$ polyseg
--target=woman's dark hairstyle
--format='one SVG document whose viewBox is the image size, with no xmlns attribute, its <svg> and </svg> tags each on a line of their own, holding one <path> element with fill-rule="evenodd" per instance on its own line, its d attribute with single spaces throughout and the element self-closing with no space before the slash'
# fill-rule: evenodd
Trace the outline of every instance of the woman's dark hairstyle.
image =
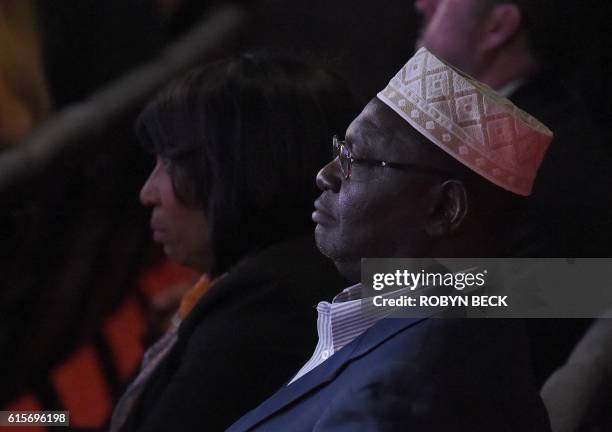
<svg viewBox="0 0 612 432">
<path fill-rule="evenodd" d="M 212 227 L 213 275 L 222 274 L 242 258 L 290 236 L 312 231 L 313 227 L 310 217 L 317 192 L 314 178 L 319 169 L 331 160 L 331 138 L 334 133 L 342 133 L 357 113 L 353 96 L 340 78 L 326 69 L 285 55 L 258 52 L 227 59 L 194 69 L 162 91 L 142 112 L 136 123 L 137 135 L 146 148 L 167 161 L 176 196 L 187 206 L 203 208 Z"/>
</svg>

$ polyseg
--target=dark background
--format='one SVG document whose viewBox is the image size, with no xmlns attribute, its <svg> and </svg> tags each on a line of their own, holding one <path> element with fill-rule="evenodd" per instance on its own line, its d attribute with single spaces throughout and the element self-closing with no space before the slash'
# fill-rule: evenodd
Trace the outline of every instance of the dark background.
<svg viewBox="0 0 612 432">
<path fill-rule="evenodd" d="M 0 350 L 2 354 L 0 403 L 7 403 L 25 388 L 34 387 L 39 396 L 54 405 L 45 381 L 48 371 L 79 343 L 95 336 L 101 322 L 133 288 L 139 270 L 159 259 L 159 249 L 151 246 L 147 211 L 140 206 L 136 196 L 153 162 L 141 151 L 132 134 L 135 110 L 46 168 L 0 194 L 0 233 L 3 245 L 0 266 Z M 80 100 L 160 52 L 163 47 L 195 23 L 217 2 L 182 1 L 173 15 L 162 15 L 152 0 L 42 0 L 38 3 L 45 71 L 56 112 Z M 316 0 L 306 1 L 271 0 L 248 3 L 254 16 L 250 27 L 244 30 L 232 51 L 267 46 L 329 58 L 345 76 L 364 105 L 411 56 L 420 21 L 410 1 Z M 610 91 L 606 74 L 610 71 L 610 37 L 603 1 L 597 2 L 559 2 L 559 7 L 568 24 L 568 32 L 558 39 L 564 56 L 558 56 L 559 68 L 566 80 L 584 100 L 609 143 Z M 95 346 L 104 351 L 103 343 Z M 114 392 L 121 393 L 118 383 Z"/>
</svg>

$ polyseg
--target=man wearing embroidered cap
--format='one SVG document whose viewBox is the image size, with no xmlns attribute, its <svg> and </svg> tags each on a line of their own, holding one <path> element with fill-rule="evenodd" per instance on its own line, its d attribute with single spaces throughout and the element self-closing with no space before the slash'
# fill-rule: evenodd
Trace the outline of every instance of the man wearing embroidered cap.
<svg viewBox="0 0 612 432">
<path fill-rule="evenodd" d="M 371 102 L 348 129 L 346 140 L 342 145 L 341 161 L 352 158 L 351 181 L 343 181 L 334 161 L 320 172 L 317 181 L 323 193 L 316 203 L 315 220 L 318 224 L 315 232 L 320 249 L 333 260 L 341 271 L 359 279 L 359 261 L 346 257 L 433 256 L 513 256 L 515 251 L 506 249 L 506 236 L 525 206 L 540 164 L 552 137 L 552 132 L 542 124 L 488 88 L 444 63 L 426 50 L 422 48 Z M 407 172 L 358 162 L 362 158 L 407 163 Z M 384 188 L 389 185 L 394 188 L 397 199 L 386 200 Z M 360 177 L 380 176 L 365 188 Z M 424 173 L 418 167 L 434 167 L 434 173 Z M 404 193 L 403 182 L 409 186 L 408 195 Z M 383 199 L 389 204 L 370 204 Z M 390 245 L 397 245 L 391 252 Z"/>
<path fill-rule="evenodd" d="M 487 88 L 423 50 L 419 51 L 349 126 L 345 140 L 333 139 L 337 157 L 320 171 L 316 181 L 322 193 L 315 203 L 316 241 L 323 253 L 333 260 L 342 274 L 356 283 L 360 278 L 360 257 L 453 257 L 496 256 L 500 251 L 498 236 L 512 221 L 529 194 L 552 133 L 545 126 Z M 388 318 L 390 311 L 372 314 L 360 307 L 362 290 L 359 284 L 342 291 L 332 303 L 322 302 L 317 306 L 319 342 L 312 357 L 286 386 L 234 424 L 229 430 L 302 431 L 549 431 L 547 415 L 531 378 L 525 344 L 517 322 L 466 320 Z"/>
</svg>

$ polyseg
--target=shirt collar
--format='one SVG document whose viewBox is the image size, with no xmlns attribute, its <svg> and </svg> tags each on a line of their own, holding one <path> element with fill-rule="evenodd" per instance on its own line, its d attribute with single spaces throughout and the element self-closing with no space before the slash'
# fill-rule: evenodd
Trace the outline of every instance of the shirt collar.
<svg viewBox="0 0 612 432">
<path fill-rule="evenodd" d="M 366 299 L 362 298 L 362 287 L 360 283 L 347 288 L 333 298 L 332 303 L 326 302 L 320 302 L 316 308 L 320 315 L 327 315 L 328 319 L 328 331 L 331 338 L 333 352 L 337 351 L 349 343 L 379 321 L 393 312 L 393 308 L 379 307 L 373 306 L 373 302 Z M 387 295 L 396 295 L 400 292 L 396 291 Z"/>
<path fill-rule="evenodd" d="M 345 289 L 333 298 L 332 303 L 341 303 L 349 301 L 360 300 L 362 299 L 362 287 L 361 282 L 357 284 L 349 287 Z"/>
</svg>

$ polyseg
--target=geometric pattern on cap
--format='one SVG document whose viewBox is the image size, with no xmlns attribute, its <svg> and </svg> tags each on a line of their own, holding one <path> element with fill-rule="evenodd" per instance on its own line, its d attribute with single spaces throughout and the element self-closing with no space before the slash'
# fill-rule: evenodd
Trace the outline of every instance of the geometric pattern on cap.
<svg viewBox="0 0 612 432">
<path fill-rule="evenodd" d="M 466 166 L 500 187 L 520 195 L 530 195 L 540 165 L 553 136 L 552 132 L 539 121 L 490 88 L 441 60 L 422 47 L 391 80 L 385 89 L 378 93 L 378 98 L 391 108 L 433 143 Z"/>
</svg>

